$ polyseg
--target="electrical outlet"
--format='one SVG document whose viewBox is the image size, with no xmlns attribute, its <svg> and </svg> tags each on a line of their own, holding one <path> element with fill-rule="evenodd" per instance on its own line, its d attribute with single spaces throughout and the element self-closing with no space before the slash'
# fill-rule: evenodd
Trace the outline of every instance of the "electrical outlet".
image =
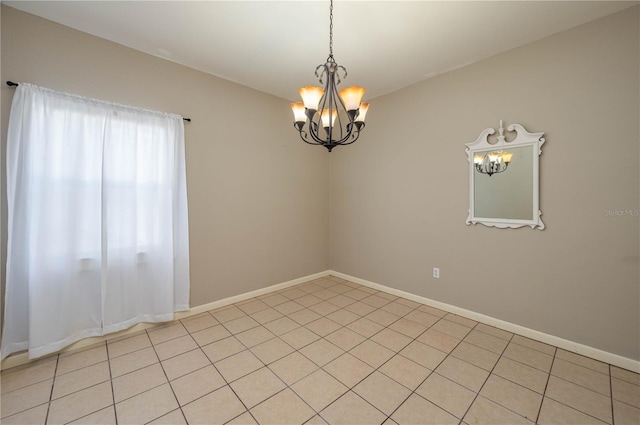
<svg viewBox="0 0 640 425">
<path fill-rule="evenodd" d="M 433 278 L 439 279 L 440 277 L 440 269 L 438 268 L 433 268 Z"/>
</svg>

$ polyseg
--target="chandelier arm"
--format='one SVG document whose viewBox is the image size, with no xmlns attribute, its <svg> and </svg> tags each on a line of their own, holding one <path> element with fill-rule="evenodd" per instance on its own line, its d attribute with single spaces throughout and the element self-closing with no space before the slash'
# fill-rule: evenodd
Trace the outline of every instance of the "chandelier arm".
<svg viewBox="0 0 640 425">
<path fill-rule="evenodd" d="M 322 145 L 322 143 L 308 141 L 307 139 L 308 133 L 301 131 L 300 134 L 301 140 L 306 143 L 312 145 Z M 304 132 L 304 137 L 303 135 Z"/>
<path fill-rule="evenodd" d="M 355 132 L 352 128 L 348 133 L 339 139 L 337 140 L 333 140 L 331 143 L 334 145 L 347 145 L 352 143 L 356 141 L 359 134 L 360 133 L 356 130 Z M 355 137 L 354 141 L 349 141 L 349 139 L 353 137 Z"/>
<path fill-rule="evenodd" d="M 326 141 L 319 137 L 318 131 L 319 125 L 315 122 L 310 120 L 309 125 L 309 133 L 308 133 L 315 142 L 314 144 L 323 145 L 327 145 Z M 307 143 L 311 143 L 309 142 L 307 141 Z"/>
<path fill-rule="evenodd" d="M 345 72 L 343 78 L 346 78 L 346 70 L 343 66 L 338 66 L 335 72 L 335 73 L 338 78 L 338 79 L 331 89 L 333 89 L 336 96 L 335 97 L 344 111 L 346 111 L 346 107 L 342 99 L 339 95 L 337 88 L 337 85 L 339 85 L 341 81 L 339 77 L 338 68 L 342 68 Z"/>
<path fill-rule="evenodd" d="M 352 123 L 350 123 L 347 127 L 348 133 L 346 137 L 341 141 L 340 145 L 348 145 L 354 143 L 359 137 L 361 128 L 359 128 Z M 349 142 L 349 139 L 353 139 L 351 140 Z"/>
<path fill-rule="evenodd" d="M 300 131 L 300 136 L 302 140 L 306 143 L 314 145 L 321 145 L 327 147 L 331 146 L 331 147 L 347 145 L 354 143 L 359 137 L 360 133 L 357 129 L 351 129 L 346 135 L 338 140 L 334 140 L 326 139 L 324 140 L 320 138 L 312 131 L 308 133 L 304 131 Z M 308 139 L 309 135 L 313 141 L 311 143 Z"/>
<path fill-rule="evenodd" d="M 332 142 L 336 145 L 347 145 L 353 143 L 358 139 L 360 131 L 354 124 L 353 119 L 349 117 L 349 122 L 343 126 L 342 122 L 342 118 L 338 115 L 339 119 L 340 131 L 341 131 L 339 139 Z M 342 110 L 346 112 L 346 108 L 341 98 L 337 96 L 338 101 L 342 109 Z M 350 139 L 354 139 L 350 141 Z"/>
<path fill-rule="evenodd" d="M 298 127 L 295 122 L 294 124 L 294 128 L 296 128 L 299 132 L 300 137 L 303 142 L 313 145 L 317 145 L 317 143 L 314 143 L 307 141 L 308 133 L 301 128 L 303 127 Z"/>
<path fill-rule="evenodd" d="M 335 72 L 336 78 L 336 88 L 342 81 L 342 79 L 345 79 L 346 79 L 347 75 L 347 71 L 345 67 L 336 64 L 336 68 Z M 339 72 L 340 68 L 343 72 L 342 78 L 341 78 Z"/>
<path fill-rule="evenodd" d="M 346 70 L 343 66 L 336 65 L 334 72 L 332 73 L 334 76 L 329 78 L 325 92 L 331 93 L 329 97 L 330 105 L 335 105 L 335 110 L 339 112 L 341 110 L 346 112 L 346 106 L 343 101 L 341 96 L 339 94 L 337 87 L 341 82 L 338 70 L 341 69 L 345 72 L 344 76 L 346 79 Z M 338 116 L 341 123 L 340 113 Z M 352 119 L 350 119 L 350 124 L 352 123 Z M 327 69 L 328 75 L 331 75 L 328 71 Z"/>
<path fill-rule="evenodd" d="M 353 143 L 358 140 L 360 133 L 360 131 L 356 130 L 351 133 L 350 138 L 353 138 L 353 140 L 347 142 L 347 141 L 340 143 L 339 144 L 339 145 L 344 146 L 349 145 Z"/>
<path fill-rule="evenodd" d="M 308 133 L 302 130 L 299 132 L 302 138 L 306 143 L 327 146 L 347 145 L 353 143 L 358 139 L 360 132 L 354 127 L 349 128 L 346 134 L 342 135 L 342 137 L 337 140 L 329 138 L 325 139 L 320 138 L 318 134 L 318 130 L 314 130 L 310 129 Z M 313 139 L 315 143 L 310 142 L 302 136 L 303 132 L 305 136 L 309 136 Z M 353 138 L 353 140 L 349 141 L 350 138 Z"/>
<path fill-rule="evenodd" d="M 326 74 L 328 74 L 328 72 L 326 64 L 321 64 L 317 66 L 315 72 L 316 77 L 319 79 L 320 84 L 324 85 L 323 76 Z M 322 72 L 318 73 L 318 70 L 321 69 L 322 67 Z"/>
<path fill-rule="evenodd" d="M 327 84 L 325 90 L 325 98 L 323 104 L 328 106 L 329 118 L 330 125 L 327 132 L 327 144 L 332 145 L 334 138 L 335 122 L 333 118 L 333 112 L 339 113 L 336 107 L 334 95 L 335 84 L 334 77 L 329 68 L 326 69 L 328 70 L 327 77 Z"/>
<path fill-rule="evenodd" d="M 325 145 L 330 146 L 344 145 L 354 143 L 358 136 L 354 134 L 354 130 L 359 133 L 351 118 L 347 124 L 343 124 L 343 117 L 340 113 L 341 110 L 346 113 L 346 107 L 338 93 L 336 85 L 332 84 L 332 74 L 329 73 L 329 79 L 327 83 L 327 90 L 324 98 L 322 102 L 322 109 L 326 109 L 327 103 L 329 104 L 329 110 L 336 110 L 338 114 L 335 125 L 331 128 Z M 339 134 L 337 138 L 334 138 L 336 129 L 339 129 Z M 353 136 L 355 138 L 350 141 Z"/>
</svg>

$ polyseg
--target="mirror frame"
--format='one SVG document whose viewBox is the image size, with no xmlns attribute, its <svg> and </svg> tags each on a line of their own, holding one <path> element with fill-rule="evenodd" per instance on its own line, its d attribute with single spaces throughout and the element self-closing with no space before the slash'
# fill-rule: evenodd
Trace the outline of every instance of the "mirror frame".
<svg viewBox="0 0 640 425">
<path fill-rule="evenodd" d="M 509 142 L 505 141 L 503 125 L 500 120 L 499 135 L 495 143 L 489 143 L 489 137 L 495 133 L 495 129 L 489 128 L 483 130 L 475 141 L 467 144 L 466 151 L 469 164 L 469 214 L 466 220 L 467 225 L 479 223 L 489 227 L 508 228 L 516 228 L 528 226 L 542 230 L 545 226 L 540 217 L 542 213 L 539 208 L 539 157 L 542 153 L 541 148 L 544 143 L 543 132 L 535 133 L 529 133 L 521 124 L 512 124 L 507 127 L 508 132 L 517 132 L 514 140 Z M 505 149 L 531 146 L 533 153 L 533 174 L 532 178 L 533 190 L 533 197 L 532 220 L 511 219 L 490 217 L 477 217 L 474 210 L 475 190 L 475 171 L 474 156 L 475 152 L 501 149 Z"/>
</svg>

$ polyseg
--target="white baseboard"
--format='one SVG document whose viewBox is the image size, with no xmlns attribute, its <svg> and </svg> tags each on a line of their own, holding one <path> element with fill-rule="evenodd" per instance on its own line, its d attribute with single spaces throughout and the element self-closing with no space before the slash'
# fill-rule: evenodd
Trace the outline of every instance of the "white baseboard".
<svg viewBox="0 0 640 425">
<path fill-rule="evenodd" d="M 330 275 L 334 276 L 400 297 L 421 303 L 504 330 L 514 333 L 610 364 L 635 372 L 640 374 L 640 361 L 631 359 L 528 328 L 448 304 L 389 287 L 332 270 L 321 272 L 288 281 L 191 308 L 189 311 L 176 313 L 175 319 L 181 319 L 243 301 Z M 142 330 L 164 325 L 161 323 L 142 323 L 120 332 L 99 337 L 88 338 L 71 345 L 60 352 L 66 352 L 96 344 L 114 338 L 134 333 Z M 20 353 L 9 357 L 2 361 L 0 368 L 2 370 L 30 362 L 27 353 Z"/>
<path fill-rule="evenodd" d="M 313 280 L 324 277 L 330 274 L 328 270 L 317 273 L 267 287 L 227 298 L 191 308 L 189 311 L 176 313 L 176 319 L 180 319 L 229 305 L 253 298 L 273 292 Z"/>
<path fill-rule="evenodd" d="M 93 345 L 98 344 L 107 340 L 135 333 L 145 329 L 147 329 L 163 325 L 163 323 L 139 323 L 128 329 L 106 335 L 86 338 L 76 342 L 55 353 L 32 359 L 30 359 L 27 352 L 22 352 L 10 355 L 1 362 L 0 366 L 0 370 L 4 370 L 32 362 L 38 361 L 42 359 L 78 349 L 89 347 Z"/>
<path fill-rule="evenodd" d="M 330 270 L 326 274 L 331 275 L 381 291 L 427 305 L 504 330 L 560 348 L 638 373 L 640 373 L 640 361 L 631 359 L 545 333 L 468 310 L 382 285 L 342 273 Z"/>
<path fill-rule="evenodd" d="M 175 313 L 175 320 L 181 319 L 208 311 L 243 301 L 293 286 L 327 276 L 330 271 L 325 271 L 302 277 L 263 288 L 202 305 L 194 307 L 187 311 Z M 56 353 L 51 354 L 50 356 L 98 344 L 107 340 L 135 333 L 143 330 L 165 325 L 165 323 L 140 323 L 128 329 L 118 332 L 102 336 L 86 338 L 71 345 Z M 4 359 L 0 365 L 0 371 L 31 362 L 39 360 L 47 356 L 36 359 L 29 359 L 28 353 L 25 352 L 12 355 Z"/>
</svg>

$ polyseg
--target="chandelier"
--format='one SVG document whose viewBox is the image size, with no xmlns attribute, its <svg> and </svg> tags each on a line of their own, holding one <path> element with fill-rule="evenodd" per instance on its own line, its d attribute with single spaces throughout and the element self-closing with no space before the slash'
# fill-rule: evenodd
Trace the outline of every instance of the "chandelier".
<svg viewBox="0 0 640 425">
<path fill-rule="evenodd" d="M 291 103 L 291 107 L 294 114 L 294 126 L 298 131 L 302 140 L 306 143 L 313 145 L 321 145 L 327 148 L 329 152 L 338 145 L 348 145 L 356 141 L 365 125 L 365 117 L 370 104 L 361 101 L 365 91 L 362 87 L 355 86 L 342 89 L 338 91 L 337 87 L 347 75 L 346 69 L 335 62 L 333 55 L 333 0 L 330 0 L 329 55 L 325 63 L 320 65 L 316 68 L 315 73 L 323 87 L 309 86 L 298 89 L 303 101 Z"/>
<path fill-rule="evenodd" d="M 492 176 L 492 175 L 506 171 L 514 154 L 503 150 L 492 150 L 494 151 L 489 151 L 485 154 L 480 153 L 474 155 L 474 161 L 475 167 L 478 172 Z M 501 119 L 500 124 L 498 140 L 499 144 L 505 143 L 504 130 Z"/>
<path fill-rule="evenodd" d="M 507 168 L 511 161 L 511 158 L 513 154 L 502 150 L 491 151 L 483 155 L 479 154 L 474 155 L 474 163 L 477 171 L 483 174 L 492 175 L 506 171 Z"/>
</svg>

